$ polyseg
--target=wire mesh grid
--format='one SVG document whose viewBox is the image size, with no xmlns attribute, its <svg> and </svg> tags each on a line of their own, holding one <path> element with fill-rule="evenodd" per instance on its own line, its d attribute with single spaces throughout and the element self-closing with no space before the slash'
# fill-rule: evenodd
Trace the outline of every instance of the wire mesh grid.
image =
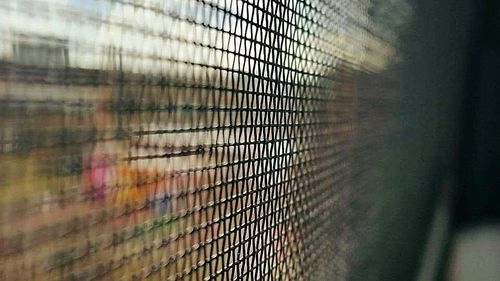
<svg viewBox="0 0 500 281">
<path fill-rule="evenodd" d="M 393 19 L 403 19 L 408 8 L 403 2 L 302 0 L 283 1 L 263 0 L 141 0 L 52 0 L 18 1 L 0 2 L 0 56 L 0 167 L 2 174 L 0 181 L 0 278 L 4 280 L 311 280 L 346 279 L 359 234 L 356 222 L 368 221 L 373 212 L 369 202 L 370 189 L 357 183 L 375 150 L 378 138 L 390 128 L 384 96 L 372 96 L 360 86 L 363 77 L 385 72 L 399 58 L 395 38 L 397 23 L 383 24 L 372 15 L 375 6 L 391 12 Z M 373 80 L 370 87 L 380 88 Z"/>
</svg>

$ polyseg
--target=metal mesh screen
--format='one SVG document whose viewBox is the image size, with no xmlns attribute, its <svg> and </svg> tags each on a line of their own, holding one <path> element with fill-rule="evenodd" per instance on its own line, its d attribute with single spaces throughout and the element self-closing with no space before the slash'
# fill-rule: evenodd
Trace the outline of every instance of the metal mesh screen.
<svg viewBox="0 0 500 281">
<path fill-rule="evenodd" d="M 1 1 L 0 7 L 0 280 L 253 280 L 346 280 L 359 243 L 377 212 L 371 199 L 375 186 L 365 179 L 381 138 L 396 127 L 391 121 L 391 106 L 397 98 L 390 89 L 397 81 L 392 69 L 401 60 L 397 36 L 410 14 L 410 7 L 403 1 L 254 0 L 250 1 L 222 0 L 46 0 L 26 1 Z"/>
</svg>

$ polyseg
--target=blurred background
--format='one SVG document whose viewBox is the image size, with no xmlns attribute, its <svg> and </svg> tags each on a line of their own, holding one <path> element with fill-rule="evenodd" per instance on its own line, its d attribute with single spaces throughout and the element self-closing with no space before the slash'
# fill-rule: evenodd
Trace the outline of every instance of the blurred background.
<svg viewBox="0 0 500 281">
<path fill-rule="evenodd" d="M 462 280 L 500 280 L 500 24 L 500 2 L 492 0 L 364 0 L 342 1 L 318 0 L 13 0 L 0 2 L 0 280 Z"/>
<path fill-rule="evenodd" d="M 499 19 L 500 7 L 498 1 L 485 1 L 473 5 L 473 27 L 468 55 L 469 59 L 464 89 L 465 94 L 463 128 L 463 138 L 461 148 L 461 165 L 459 169 L 459 180 L 454 199 L 453 210 L 452 238 L 449 243 L 448 262 L 451 280 L 496 280 L 500 275 L 499 265 L 500 235 L 499 229 L 500 209 L 500 179 L 499 175 L 500 167 L 500 112 L 497 105 L 500 104 L 500 97 L 497 90 L 499 81 L 497 73 L 500 68 L 500 23 Z"/>
</svg>

